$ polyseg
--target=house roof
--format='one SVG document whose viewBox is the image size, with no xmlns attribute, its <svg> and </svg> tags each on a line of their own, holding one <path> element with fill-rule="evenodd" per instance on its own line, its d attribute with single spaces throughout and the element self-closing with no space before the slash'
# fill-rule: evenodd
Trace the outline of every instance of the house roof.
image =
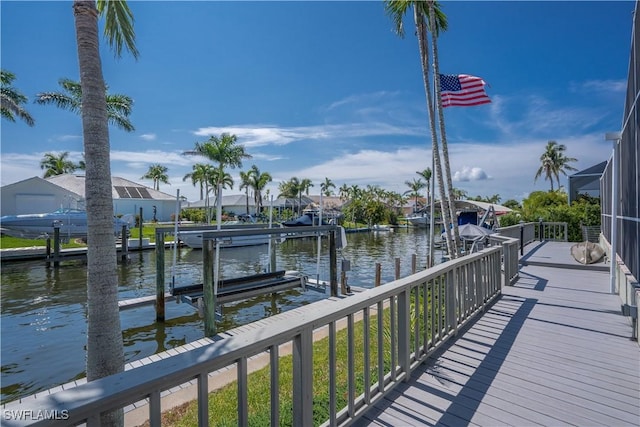
<svg viewBox="0 0 640 427">
<path fill-rule="evenodd" d="M 134 199 L 157 200 L 175 200 L 174 196 L 153 189 L 129 180 L 123 178 L 112 176 L 112 195 L 113 199 Z M 45 179 L 46 181 L 79 195 L 84 198 L 85 196 L 85 175 L 64 174 Z"/>
<path fill-rule="evenodd" d="M 66 191 L 72 193 L 77 194 L 73 190 L 66 188 L 61 187 L 53 183 L 46 179 L 41 178 L 37 176 L 32 177 L 27 179 L 2 186 L 3 191 L 7 191 L 14 187 L 23 186 L 37 183 L 42 184 L 49 186 L 53 189 L 54 187 L 59 189 L 61 188 Z"/>
<path fill-rule="evenodd" d="M 570 177 L 595 176 L 601 176 L 605 169 L 607 164 L 607 160 L 602 162 L 597 164 L 571 175 Z"/>
</svg>

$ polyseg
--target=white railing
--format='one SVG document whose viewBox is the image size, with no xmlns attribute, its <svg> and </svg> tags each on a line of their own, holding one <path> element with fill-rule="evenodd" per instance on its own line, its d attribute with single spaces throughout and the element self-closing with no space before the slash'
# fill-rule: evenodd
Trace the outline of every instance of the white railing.
<svg viewBox="0 0 640 427">
<path fill-rule="evenodd" d="M 292 410 L 292 424 L 299 427 L 320 424 L 331 426 L 346 425 L 350 423 L 402 381 L 407 381 L 413 370 L 436 349 L 456 334 L 461 327 L 477 314 L 482 312 L 501 293 L 501 257 L 505 257 L 505 283 L 509 283 L 513 274 L 513 254 L 510 248 L 518 244 L 511 239 L 497 246 L 444 263 L 401 279 L 328 304 L 307 306 L 301 309 L 294 322 L 285 315 L 273 316 L 269 328 L 258 328 L 219 340 L 209 345 L 46 396 L 6 405 L 3 425 L 71 425 L 86 422 L 90 425 L 98 425 L 100 415 L 144 400 L 148 400 L 149 418 L 151 426 L 160 425 L 162 406 L 161 394 L 195 379 L 197 383 L 197 403 L 198 425 L 216 424 L 215 418 L 218 414 L 209 412 L 209 373 L 231 369 L 237 374 L 236 424 L 242 426 L 250 424 L 252 415 L 248 408 L 251 380 L 248 365 L 251 357 L 269 353 L 270 415 L 271 425 L 279 425 L 281 421 L 279 385 L 280 372 L 283 367 L 280 352 L 284 345 L 292 348 L 292 402 L 286 406 Z M 319 372 L 328 377 L 326 386 L 327 402 L 314 401 L 314 376 Z M 314 366 L 314 345 L 322 346 L 330 357 L 328 366 Z M 54 414 L 63 416 L 41 418 L 36 422 L 32 419 L 7 419 L 6 414 Z M 339 361 L 345 367 L 338 370 L 337 349 L 347 346 L 346 360 Z M 314 412 L 321 406 L 329 416 L 326 420 L 314 420 Z M 317 331 L 326 331 L 326 338 L 316 342 Z"/>
</svg>

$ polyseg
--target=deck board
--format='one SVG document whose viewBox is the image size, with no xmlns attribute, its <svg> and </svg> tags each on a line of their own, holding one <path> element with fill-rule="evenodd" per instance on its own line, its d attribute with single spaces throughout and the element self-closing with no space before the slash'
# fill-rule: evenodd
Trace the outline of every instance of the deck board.
<svg viewBox="0 0 640 427">
<path fill-rule="evenodd" d="M 640 426 L 640 350 L 637 342 L 630 339 L 632 333 L 629 319 L 621 316 L 619 296 L 609 294 L 609 277 L 606 271 L 563 265 L 570 262 L 567 243 L 537 244 L 528 259 L 537 262 L 522 267 L 519 280 L 514 286 L 504 288 L 502 297 L 454 341 L 444 346 L 413 373 L 410 381 L 399 385 L 354 424 L 360 426 L 478 425 L 483 426 L 510 425 Z"/>
</svg>

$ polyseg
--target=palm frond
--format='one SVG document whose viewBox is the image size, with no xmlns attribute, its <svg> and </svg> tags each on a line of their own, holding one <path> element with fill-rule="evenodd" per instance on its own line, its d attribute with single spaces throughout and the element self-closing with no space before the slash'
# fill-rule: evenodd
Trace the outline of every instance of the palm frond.
<svg viewBox="0 0 640 427">
<path fill-rule="evenodd" d="M 62 93 L 56 92 L 44 92 L 42 93 L 38 93 L 34 102 L 41 105 L 54 105 L 59 108 L 79 114 L 81 110 L 81 105 L 77 100 L 72 97 Z"/>
<path fill-rule="evenodd" d="M 115 125 L 121 129 L 127 132 L 131 132 L 135 131 L 135 127 L 133 125 L 126 116 L 117 113 L 117 112 L 113 111 L 109 108 L 107 108 L 108 112 L 108 119 L 109 123 Z"/>
<path fill-rule="evenodd" d="M 123 48 L 127 49 L 136 60 L 140 56 L 135 44 L 134 17 L 126 1 L 114 0 L 98 0 L 96 5 L 99 14 L 105 16 L 105 21 L 104 34 L 113 50 L 116 57 L 120 59 Z"/>
</svg>

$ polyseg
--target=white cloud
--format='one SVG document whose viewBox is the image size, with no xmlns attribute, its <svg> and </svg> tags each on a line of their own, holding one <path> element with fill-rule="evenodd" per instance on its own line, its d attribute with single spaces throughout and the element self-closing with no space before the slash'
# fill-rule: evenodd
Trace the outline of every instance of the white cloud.
<svg viewBox="0 0 640 427">
<path fill-rule="evenodd" d="M 488 180 L 490 178 L 482 168 L 476 167 L 472 167 L 464 166 L 461 170 L 455 172 L 452 178 L 453 181 L 459 181 L 463 182 Z"/>
<path fill-rule="evenodd" d="M 367 93 L 348 96 L 332 103 L 326 108 L 327 111 L 343 107 L 350 106 L 368 105 L 369 106 L 378 105 L 382 102 L 386 102 L 398 96 L 400 92 L 379 91 L 377 92 Z"/>
<path fill-rule="evenodd" d="M 591 80 L 579 83 L 571 83 L 570 90 L 574 92 L 581 92 L 586 91 L 596 93 L 608 94 L 612 92 L 619 93 L 624 93 L 627 87 L 627 83 L 626 79 L 621 79 L 617 80 Z"/>
<path fill-rule="evenodd" d="M 236 135 L 240 143 L 247 147 L 254 147 L 268 145 L 285 145 L 295 142 L 309 140 L 327 140 L 341 138 L 357 138 L 394 135 L 415 136 L 423 134 L 425 129 L 417 127 L 398 126 L 381 122 L 372 123 L 355 123 L 293 127 L 280 127 L 269 125 L 249 125 L 222 127 L 206 127 L 197 129 L 192 133 L 198 136 L 205 136 L 218 135 L 222 133 L 228 133 Z"/>
<path fill-rule="evenodd" d="M 148 134 L 144 134 L 140 135 L 140 138 L 147 141 L 151 141 L 156 140 L 157 136 L 155 133 L 146 133 Z"/>
</svg>

